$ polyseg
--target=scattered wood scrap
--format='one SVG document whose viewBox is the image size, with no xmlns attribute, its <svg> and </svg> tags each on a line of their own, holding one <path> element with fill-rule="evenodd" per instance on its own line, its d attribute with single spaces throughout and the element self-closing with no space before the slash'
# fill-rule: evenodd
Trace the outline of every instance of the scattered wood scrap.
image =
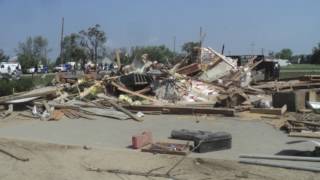
<svg viewBox="0 0 320 180">
<path fill-rule="evenodd" d="M 11 115 L 13 111 L 13 105 L 11 104 L 9 104 L 8 108 L 9 109 L 4 112 L 0 114 L 1 119 L 2 118 L 5 118 Z"/>
<path fill-rule="evenodd" d="M 250 111 L 252 113 L 266 114 L 279 115 L 283 115 L 287 110 L 287 106 L 285 105 L 281 108 L 251 108 Z"/>
<path fill-rule="evenodd" d="M 159 111 L 164 114 L 192 114 L 222 114 L 226 116 L 235 116 L 235 111 L 234 109 L 226 108 L 218 108 L 198 107 L 189 107 L 166 105 L 124 105 L 123 107 L 129 110 L 142 111 L 142 112 L 155 111 Z"/>
<path fill-rule="evenodd" d="M 111 99 L 104 96 L 106 95 L 99 95 L 99 97 L 104 99 L 115 108 L 120 111 L 126 114 L 134 120 L 137 121 L 142 122 L 140 121 L 144 121 L 142 119 L 133 114 L 129 111 L 116 103 L 111 100 L 109 100 Z"/>
<path fill-rule="evenodd" d="M 152 102 L 156 102 L 159 103 L 161 102 L 156 99 L 146 96 L 136 92 L 134 92 L 125 88 L 114 82 L 112 82 L 110 83 L 114 86 L 120 91 L 130 94 L 134 96 L 140 97 L 144 99 L 149 100 Z"/>
<path fill-rule="evenodd" d="M 55 96 L 57 89 L 56 87 L 44 87 L 46 88 L 42 88 L 34 90 L 29 92 L 25 92 L 13 95 L 5 96 L 0 97 L 0 104 L 4 104 L 10 102 L 14 103 L 18 102 L 31 101 L 37 98 L 44 97 L 51 95 L 51 96 Z"/>
<path fill-rule="evenodd" d="M 187 155 L 190 149 L 189 143 L 185 144 L 172 143 L 164 142 L 156 142 L 158 143 L 153 143 L 146 146 L 141 149 L 142 152 L 147 152 L 165 154 L 184 155 Z"/>
<path fill-rule="evenodd" d="M 297 137 L 312 138 L 320 138 L 320 132 L 290 132 L 289 135 L 291 137 Z"/>
</svg>

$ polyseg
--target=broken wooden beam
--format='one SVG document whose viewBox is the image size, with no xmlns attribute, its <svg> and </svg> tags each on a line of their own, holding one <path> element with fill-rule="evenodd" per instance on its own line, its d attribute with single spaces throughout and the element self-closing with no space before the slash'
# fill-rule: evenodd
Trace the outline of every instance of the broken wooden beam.
<svg viewBox="0 0 320 180">
<path fill-rule="evenodd" d="M 122 87 L 118 84 L 114 82 L 112 82 L 110 83 L 118 89 L 118 90 L 132 95 L 143 98 L 143 99 L 150 100 L 150 101 L 159 103 L 161 102 L 156 99 L 140 94 L 127 89 Z"/>
<path fill-rule="evenodd" d="M 143 111 L 141 112 L 152 111 L 159 111 L 164 114 L 187 114 L 185 115 L 192 114 L 222 114 L 226 116 L 235 116 L 235 111 L 234 109 L 226 108 L 218 108 L 198 107 L 191 107 L 181 106 L 161 105 L 137 105 L 133 106 L 131 105 L 122 106 L 128 110 Z"/>
<path fill-rule="evenodd" d="M 286 120 L 289 121 L 291 123 L 299 123 L 304 124 L 308 126 L 311 126 L 320 127 L 320 123 L 311 122 L 307 121 L 301 121 L 290 119 Z"/>
<path fill-rule="evenodd" d="M 120 105 L 119 105 L 115 102 L 111 100 L 109 99 L 111 98 L 109 98 L 104 95 L 101 94 L 97 96 L 104 99 L 116 109 L 124 113 L 134 120 L 137 121 L 142 122 L 140 121 L 144 121 L 142 119 L 131 113 L 131 112 L 124 108 Z"/>
<path fill-rule="evenodd" d="M 0 113 L 0 117 L 2 118 L 6 118 L 8 116 L 12 114 L 13 110 L 13 105 L 11 104 L 9 104 L 8 109 L 9 110 L 7 110 L 2 113 Z"/>
<path fill-rule="evenodd" d="M 200 65 L 198 63 L 194 63 L 189 65 L 188 65 L 181 68 L 176 71 L 177 73 L 187 75 L 193 74 L 199 72 L 201 69 Z"/>
<path fill-rule="evenodd" d="M 16 101 L 21 100 L 23 102 L 22 100 L 25 99 L 25 101 L 27 101 L 32 98 L 37 98 L 44 97 L 50 95 L 55 95 L 57 90 L 57 88 L 55 87 L 48 87 L 46 88 L 45 88 L 36 89 L 32 91 L 24 93 L 19 93 L 19 95 L 12 95 L 0 97 L 0 104 L 4 104 L 11 101 Z M 41 90 L 43 89 L 43 91 Z"/>
<path fill-rule="evenodd" d="M 279 115 L 283 115 L 287 110 L 287 106 L 285 105 L 281 108 L 251 108 L 250 111 L 252 113 L 266 114 Z"/>
<path fill-rule="evenodd" d="M 320 138 L 320 133 L 312 132 L 290 132 L 289 135 L 289 137 L 297 137 L 312 138 Z"/>
</svg>

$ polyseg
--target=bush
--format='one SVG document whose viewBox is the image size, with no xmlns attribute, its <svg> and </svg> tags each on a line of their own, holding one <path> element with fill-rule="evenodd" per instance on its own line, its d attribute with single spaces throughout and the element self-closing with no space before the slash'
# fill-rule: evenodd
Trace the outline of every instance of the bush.
<svg viewBox="0 0 320 180">
<path fill-rule="evenodd" d="M 0 96 L 4 96 L 9 95 L 13 93 L 13 88 L 14 90 L 14 92 L 19 92 L 31 90 L 33 87 L 34 86 L 33 81 L 32 79 L 23 79 L 15 80 L 1 79 L 0 82 Z"/>
</svg>

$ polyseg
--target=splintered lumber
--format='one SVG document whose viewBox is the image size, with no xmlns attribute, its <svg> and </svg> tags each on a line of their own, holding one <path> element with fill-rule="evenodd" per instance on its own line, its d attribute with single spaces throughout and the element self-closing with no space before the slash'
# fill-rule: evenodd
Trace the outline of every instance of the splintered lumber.
<svg viewBox="0 0 320 180">
<path fill-rule="evenodd" d="M 143 94 L 148 92 L 152 90 L 150 86 L 148 86 L 145 88 L 134 92 L 136 93 Z"/>
<path fill-rule="evenodd" d="M 12 114 L 13 110 L 13 105 L 11 104 L 9 104 L 8 108 L 9 109 L 4 112 L 0 114 L 0 117 L 4 118 Z"/>
<path fill-rule="evenodd" d="M 320 133 L 310 132 L 290 132 L 289 135 L 291 137 L 297 137 L 312 138 L 320 138 Z"/>
<path fill-rule="evenodd" d="M 194 63 L 189 65 L 188 65 L 181 68 L 177 70 L 177 73 L 187 75 L 189 75 L 200 71 L 201 69 L 200 65 L 198 63 Z"/>
<path fill-rule="evenodd" d="M 10 101 L 14 101 L 21 100 L 21 102 L 24 102 L 30 100 L 34 100 L 31 98 L 35 98 L 44 97 L 50 95 L 56 94 L 57 88 L 55 87 L 46 87 L 44 88 L 36 89 L 32 91 L 24 93 L 19 93 L 19 95 L 12 95 L 0 97 L 0 104 L 2 104 L 6 103 Z M 13 102 L 11 103 L 15 103 L 17 102 Z"/>
<path fill-rule="evenodd" d="M 120 70 L 121 65 L 120 52 L 120 50 L 117 50 L 116 52 L 116 56 L 117 64 Z"/>
<path fill-rule="evenodd" d="M 51 113 L 51 111 L 50 107 L 45 99 L 44 101 L 43 99 L 43 104 L 48 113 Z"/>
<path fill-rule="evenodd" d="M 273 109 L 269 108 L 251 108 L 250 111 L 252 113 L 269 114 L 276 115 L 283 115 L 286 111 L 287 110 L 287 106 L 285 105 L 281 108 L 271 108 Z"/>
<path fill-rule="evenodd" d="M 305 75 L 301 77 L 297 77 L 300 79 L 298 80 L 305 81 L 313 81 L 311 82 L 316 81 L 320 81 L 320 75 Z"/>
<path fill-rule="evenodd" d="M 320 127 L 320 123 L 316 123 L 307 121 L 301 121 L 290 119 L 286 120 L 293 123 L 299 123 L 304 124 L 308 126 L 311 126 Z"/>
<path fill-rule="evenodd" d="M 285 89 L 300 89 L 304 88 L 306 89 L 314 87 L 319 87 L 320 85 L 320 83 L 318 82 L 303 82 L 295 81 L 293 82 L 289 81 L 285 82 L 279 81 L 281 82 L 277 82 L 265 83 L 261 85 L 252 86 L 254 87 L 252 88 L 265 89 L 274 89 L 276 88 L 280 90 Z"/>
<path fill-rule="evenodd" d="M 222 114 L 226 116 L 233 116 L 235 115 L 235 111 L 234 109 L 226 108 L 218 108 L 198 107 L 193 107 L 179 106 L 159 105 L 138 105 L 132 106 L 128 105 L 130 106 L 122 106 L 125 108 L 130 110 L 141 111 L 143 112 L 148 111 L 159 111 L 163 113 L 164 114 Z"/>
<path fill-rule="evenodd" d="M 97 96 L 104 99 L 115 108 L 120 111 L 126 114 L 131 118 L 134 120 L 139 121 L 139 122 L 143 121 L 142 119 L 133 114 L 129 111 L 116 103 L 113 101 L 109 99 L 111 98 L 106 97 L 103 95 L 101 95 Z"/>
<path fill-rule="evenodd" d="M 153 102 L 159 102 L 157 103 L 161 102 L 153 98 L 137 93 L 129 90 L 123 87 L 122 87 L 116 83 L 115 82 L 111 82 L 112 85 L 114 86 L 120 91 L 136 96 L 140 97 L 144 99 L 149 100 Z"/>
<path fill-rule="evenodd" d="M 159 142 L 151 144 L 145 146 L 140 150 L 143 152 L 147 152 L 163 154 L 183 155 L 187 155 L 188 153 L 190 148 L 189 144 L 183 144 L 164 142 Z M 176 148 L 171 148 L 174 147 Z"/>
<path fill-rule="evenodd" d="M 86 89 L 82 92 L 80 94 L 80 98 L 83 98 L 90 94 L 94 91 L 94 89 L 98 88 L 102 86 L 101 83 L 102 85 L 102 81 L 96 81 L 98 82 L 94 82 L 96 83 L 90 87 Z"/>
<path fill-rule="evenodd" d="M 60 109 L 67 109 L 78 110 L 79 112 L 80 108 L 79 106 L 69 105 L 53 104 L 55 105 L 50 105 L 53 106 L 55 107 L 53 108 Z"/>
</svg>

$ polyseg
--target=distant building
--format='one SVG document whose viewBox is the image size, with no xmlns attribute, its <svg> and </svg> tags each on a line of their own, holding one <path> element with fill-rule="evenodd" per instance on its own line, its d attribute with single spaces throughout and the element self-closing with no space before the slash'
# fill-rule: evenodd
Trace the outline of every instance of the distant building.
<svg viewBox="0 0 320 180">
<path fill-rule="evenodd" d="M 280 67 L 282 67 L 287 66 L 291 64 L 289 60 L 285 59 L 272 59 L 275 61 L 279 63 Z"/>
<path fill-rule="evenodd" d="M 114 63 L 114 61 L 107 57 L 106 57 L 102 59 L 101 62 L 103 65 L 108 64 Z"/>
<path fill-rule="evenodd" d="M 17 63 L 18 61 L 18 56 L 13 56 L 15 57 L 12 57 L 8 59 L 8 63 Z"/>
</svg>

